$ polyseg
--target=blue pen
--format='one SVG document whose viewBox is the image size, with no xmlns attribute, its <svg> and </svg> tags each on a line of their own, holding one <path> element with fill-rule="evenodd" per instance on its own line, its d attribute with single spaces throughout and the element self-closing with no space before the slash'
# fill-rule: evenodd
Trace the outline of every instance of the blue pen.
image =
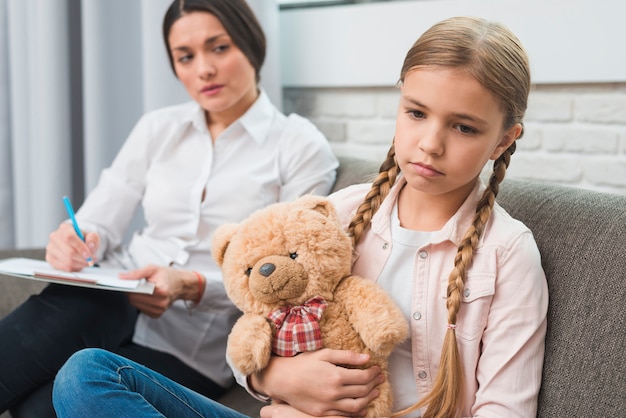
<svg viewBox="0 0 626 418">
<path fill-rule="evenodd" d="M 75 231 L 79 238 L 84 242 L 85 240 L 84 236 L 81 231 L 78 225 L 73 208 L 69 199 L 67 196 L 64 196 L 63 199 L 65 206 L 67 212 L 69 217 L 72 222 Z M 89 265 L 92 265 L 92 257 L 88 257 L 86 261 L 87 261 Z"/>
</svg>

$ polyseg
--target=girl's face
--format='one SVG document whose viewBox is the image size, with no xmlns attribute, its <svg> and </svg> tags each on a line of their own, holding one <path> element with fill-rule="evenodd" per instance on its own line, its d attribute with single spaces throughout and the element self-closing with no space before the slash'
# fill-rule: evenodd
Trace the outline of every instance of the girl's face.
<svg viewBox="0 0 626 418">
<path fill-rule="evenodd" d="M 397 161 L 412 190 L 434 196 L 445 196 L 461 203 L 471 191 L 482 169 L 488 160 L 498 158 L 520 134 L 522 125 L 518 124 L 506 131 L 503 130 L 504 115 L 494 97 L 470 75 L 461 71 L 437 67 L 414 69 L 407 74 L 401 87 L 401 98 L 396 122 L 395 145 Z"/>
<path fill-rule="evenodd" d="M 258 95 L 254 68 L 244 54 L 234 43 L 220 21 L 212 14 L 205 12 L 192 12 L 181 17 L 172 25 L 169 35 L 169 41 L 176 74 L 192 98 L 212 116 L 223 115 L 234 120 L 243 114 L 254 102 Z"/>
</svg>

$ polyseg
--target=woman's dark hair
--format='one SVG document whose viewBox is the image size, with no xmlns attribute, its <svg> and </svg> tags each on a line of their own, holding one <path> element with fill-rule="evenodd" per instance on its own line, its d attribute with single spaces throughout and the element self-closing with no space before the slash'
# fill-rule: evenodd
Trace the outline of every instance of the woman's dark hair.
<svg viewBox="0 0 626 418">
<path fill-rule="evenodd" d="M 172 26 L 180 17 L 192 12 L 206 12 L 215 16 L 221 23 L 237 47 L 241 50 L 255 70 L 257 84 L 260 79 L 260 70 L 264 62 L 266 53 L 266 39 L 262 28 L 253 12 L 245 0 L 175 0 L 168 9 L 164 17 L 162 30 L 165 44 L 171 67 L 175 73 L 174 63 L 169 44 L 169 34 Z"/>
</svg>

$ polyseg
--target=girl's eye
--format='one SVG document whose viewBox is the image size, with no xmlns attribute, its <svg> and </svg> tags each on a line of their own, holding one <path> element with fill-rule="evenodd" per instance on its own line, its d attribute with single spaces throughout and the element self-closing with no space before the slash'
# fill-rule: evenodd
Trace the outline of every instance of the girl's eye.
<svg viewBox="0 0 626 418">
<path fill-rule="evenodd" d="M 478 131 L 475 129 L 469 126 L 460 124 L 460 125 L 457 126 L 457 128 L 461 133 L 469 135 L 474 134 L 476 134 Z"/>
<path fill-rule="evenodd" d="M 178 58 L 177 61 L 178 62 L 182 64 L 189 62 L 192 58 L 192 56 L 190 55 L 185 55 Z"/>
<path fill-rule="evenodd" d="M 421 119 L 425 116 L 423 112 L 418 110 L 408 110 L 407 112 L 411 118 L 416 119 Z"/>
<path fill-rule="evenodd" d="M 250 267 L 246 269 L 245 272 L 246 276 L 248 276 L 248 278 L 251 274 L 252 270 L 252 268 Z"/>
<path fill-rule="evenodd" d="M 295 260 L 298 256 L 298 254 L 294 252 L 295 253 L 291 253 L 289 254 L 290 258 Z"/>
</svg>

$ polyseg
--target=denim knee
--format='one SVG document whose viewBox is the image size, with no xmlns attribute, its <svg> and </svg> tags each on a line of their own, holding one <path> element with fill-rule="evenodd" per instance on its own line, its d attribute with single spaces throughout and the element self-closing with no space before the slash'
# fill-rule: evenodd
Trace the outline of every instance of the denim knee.
<svg viewBox="0 0 626 418">
<path fill-rule="evenodd" d="M 100 411 L 100 416 L 113 416 L 108 412 L 101 411 L 101 395 L 111 388 L 107 383 L 117 384 L 119 378 L 117 371 L 120 362 L 116 360 L 116 355 L 103 349 L 89 348 L 78 351 L 72 355 L 58 372 L 53 385 L 53 405 L 58 417 L 76 417 L 97 416 L 96 411 Z"/>
<path fill-rule="evenodd" d="M 92 373 L 96 373 L 98 369 L 109 362 L 109 357 L 113 354 L 105 350 L 96 348 L 87 348 L 74 353 L 66 362 L 58 372 L 55 379 L 53 389 L 53 400 L 66 398 L 66 396 L 75 399 L 87 385 L 85 384 L 93 378 Z"/>
</svg>

